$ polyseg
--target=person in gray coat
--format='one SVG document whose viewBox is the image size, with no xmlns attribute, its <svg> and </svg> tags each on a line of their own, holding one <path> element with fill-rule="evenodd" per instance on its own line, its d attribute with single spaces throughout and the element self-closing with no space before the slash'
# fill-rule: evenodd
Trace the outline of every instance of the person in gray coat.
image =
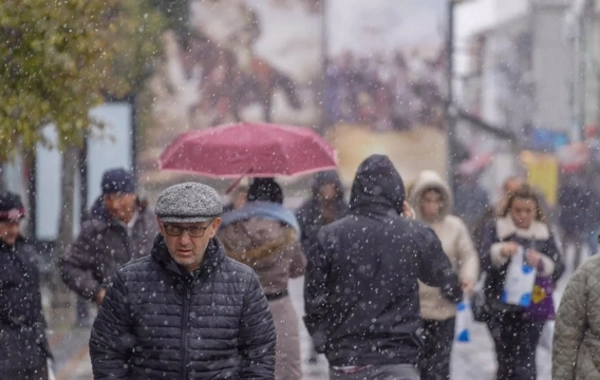
<svg viewBox="0 0 600 380">
<path fill-rule="evenodd" d="M 61 259 L 59 263 L 63 279 L 69 288 L 80 296 L 95 301 L 98 305 L 102 302 L 108 282 L 119 266 L 132 260 L 148 254 L 159 231 L 155 219 L 154 213 L 147 208 L 147 203 L 139 199 L 135 192 L 135 184 L 131 174 L 122 169 L 110 169 L 103 175 L 102 188 L 104 210 L 93 212 L 90 220 L 84 222 L 79 235 L 69 250 Z"/>
</svg>

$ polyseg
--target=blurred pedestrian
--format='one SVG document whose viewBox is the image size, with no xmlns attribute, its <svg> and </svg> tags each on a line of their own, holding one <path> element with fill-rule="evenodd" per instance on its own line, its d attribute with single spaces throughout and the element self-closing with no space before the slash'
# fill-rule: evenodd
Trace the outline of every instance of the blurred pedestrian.
<svg viewBox="0 0 600 380">
<path fill-rule="evenodd" d="M 246 205 L 247 201 L 248 191 L 248 186 L 243 185 L 237 187 L 233 192 L 231 198 L 231 202 L 224 207 L 224 212 L 228 212 L 240 209 L 241 208 Z"/>
<path fill-rule="evenodd" d="M 299 320 L 288 292 L 288 280 L 305 274 L 306 260 L 299 241 L 300 229 L 294 215 L 282 206 L 284 200 L 282 188 L 272 179 L 256 179 L 248 190 L 248 206 L 224 215 L 222 226 L 218 234 L 228 256 L 254 269 L 266 294 L 270 310 L 273 316 L 277 338 L 275 380 L 302 380 L 300 347 Z"/>
<path fill-rule="evenodd" d="M 6 192 L 0 194 L 0 253 L 2 260 L 0 264 L 0 379 L 29 380 L 48 380 L 48 359 L 52 358 L 45 331 L 46 323 L 42 308 L 39 275 L 36 259 L 37 253 L 34 247 L 27 242 L 21 234 L 20 223 L 25 216 L 25 210 L 18 195 Z"/>
<path fill-rule="evenodd" d="M 470 295 L 479 274 L 479 259 L 467 228 L 461 219 L 451 214 L 452 206 L 452 195 L 448 185 L 438 174 L 432 171 L 423 171 L 419 175 L 412 188 L 409 203 L 413 205 L 416 212 L 416 219 L 425 223 L 431 227 L 441 241 L 443 250 L 449 259 L 453 269 L 459 276 L 463 291 Z M 425 345 L 420 364 L 422 380 L 450 380 L 450 358 L 454 337 L 455 319 L 457 304 L 444 296 L 439 288 L 429 286 L 419 281 L 419 292 L 420 306 L 425 338 Z"/>
<path fill-rule="evenodd" d="M 421 321 L 419 309 L 418 279 L 431 286 L 440 287 L 443 294 L 453 302 L 458 302 L 462 297 L 459 281 L 434 232 L 422 224 L 402 215 L 405 208 L 404 183 L 387 156 L 373 155 L 360 164 L 352 189 L 349 215 L 332 224 L 323 227 L 318 235 L 318 251 L 309 257 L 305 282 L 305 323 L 319 352 L 325 354 L 330 364 L 330 379 L 420 379 L 416 366 L 422 345 L 419 332 Z"/>
<path fill-rule="evenodd" d="M 185 183 L 170 187 L 159 196 L 156 206 L 156 212 L 160 233 L 154 242 L 149 255 L 119 267 L 101 305 L 91 333 L 90 352 L 95 379 L 267 379 L 274 379 L 276 334 L 271 313 L 261 285 L 255 273 L 248 267 L 228 258 L 222 245 L 215 236 L 220 225 L 223 206 L 219 195 L 213 188 L 197 183 Z"/>
<path fill-rule="evenodd" d="M 597 332 L 600 328 L 600 316 L 597 312 L 600 308 L 599 285 L 598 280 L 600 276 L 600 257 L 596 256 L 582 264 L 569 281 L 562 297 L 560 306 L 557 314 L 553 341 L 552 364 L 552 379 L 557 380 L 591 380 L 600 379 L 600 364 L 597 359 L 600 338 Z"/>
<path fill-rule="evenodd" d="M 528 185 L 524 184 L 517 190 L 509 194 L 504 207 L 497 219 L 487 225 L 485 235 L 479 248 L 481 254 L 489 255 L 491 263 L 485 283 L 486 306 L 490 314 L 487 323 L 494 342 L 498 363 L 497 380 L 509 379 L 536 380 L 536 363 L 535 359 L 536 349 L 546 321 L 554 317 L 554 309 L 552 294 L 556 282 L 563 273 L 564 268 L 554 237 L 545 221 L 537 193 Z M 532 292 L 532 301 L 529 307 L 510 305 L 503 302 L 502 297 L 507 269 L 512 257 L 520 251 L 524 250 L 526 262 L 537 271 L 536 284 Z"/>
<path fill-rule="evenodd" d="M 512 193 L 516 192 L 519 188 L 525 184 L 525 181 L 519 177 L 515 176 L 510 176 L 503 183 L 499 200 L 494 206 L 491 206 L 484 210 L 475 225 L 473 231 L 473 240 L 476 247 L 479 247 L 487 237 L 490 224 L 493 223 L 506 207 L 508 199 Z M 480 269 L 482 273 L 491 269 L 492 263 L 488 252 L 479 251 L 480 259 Z"/>
<path fill-rule="evenodd" d="M 470 231 L 474 229 L 482 215 L 490 206 L 490 201 L 487 192 L 479 185 L 477 173 L 462 173 L 460 172 L 455 181 L 455 200 L 453 210 L 454 214 L 460 217 L 468 227 Z"/>
<path fill-rule="evenodd" d="M 345 216 L 348 212 L 348 206 L 344 198 L 344 194 L 342 184 L 336 171 L 328 171 L 324 172 L 320 172 L 315 175 L 312 187 L 312 196 L 299 209 L 297 213 L 298 221 L 300 225 L 302 246 L 304 251 L 307 256 L 316 254 L 318 241 L 317 234 L 322 227 L 331 223 Z M 315 364 L 318 360 L 318 355 L 312 343 L 309 362 Z"/>
<path fill-rule="evenodd" d="M 590 221 L 594 219 L 589 215 L 593 213 L 593 202 L 591 194 L 587 189 L 587 183 L 577 175 L 570 175 L 562 178 L 558 199 L 559 211 L 559 224 L 561 232 L 562 248 L 566 259 L 567 252 L 572 248 L 573 252 L 572 266 L 573 270 L 577 269 L 582 259 L 584 243 L 587 244 L 587 240 L 590 228 Z"/>
<path fill-rule="evenodd" d="M 80 233 L 70 249 L 60 260 L 61 274 L 66 284 L 80 296 L 100 304 L 103 300 L 108 282 L 118 266 L 148 254 L 154 239 L 158 232 L 154 213 L 149 209 L 146 201 L 140 200 L 135 191 L 135 184 L 132 174 L 122 169 L 111 169 L 104 173 L 102 180 L 102 200 L 96 202 L 91 214 L 92 219 L 84 222 Z"/>
</svg>

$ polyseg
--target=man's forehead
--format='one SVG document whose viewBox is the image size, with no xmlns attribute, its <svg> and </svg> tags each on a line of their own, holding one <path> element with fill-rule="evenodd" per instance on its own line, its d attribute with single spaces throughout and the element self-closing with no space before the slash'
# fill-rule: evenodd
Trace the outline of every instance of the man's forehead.
<svg viewBox="0 0 600 380">
<path fill-rule="evenodd" d="M 174 226 L 185 228 L 192 227 L 205 227 L 209 225 L 211 221 L 207 221 L 207 222 L 187 223 L 174 223 L 168 222 L 164 223 L 165 225 Z"/>
</svg>

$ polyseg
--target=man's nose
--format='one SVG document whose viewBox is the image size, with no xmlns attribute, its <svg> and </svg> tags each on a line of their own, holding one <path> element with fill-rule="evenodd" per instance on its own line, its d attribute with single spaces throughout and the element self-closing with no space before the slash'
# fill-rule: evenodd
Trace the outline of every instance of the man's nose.
<svg viewBox="0 0 600 380">
<path fill-rule="evenodd" d="M 184 230 L 181 235 L 179 240 L 180 242 L 180 244 L 185 245 L 189 244 L 191 240 L 189 234 L 190 233 L 186 230 Z"/>
</svg>

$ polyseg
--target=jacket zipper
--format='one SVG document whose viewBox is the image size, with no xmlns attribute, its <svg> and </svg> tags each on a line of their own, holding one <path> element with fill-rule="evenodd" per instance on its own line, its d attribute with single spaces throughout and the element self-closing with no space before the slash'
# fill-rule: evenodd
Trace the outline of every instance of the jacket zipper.
<svg viewBox="0 0 600 380">
<path fill-rule="evenodd" d="M 191 293 L 191 289 L 189 286 L 185 286 L 186 292 L 184 299 L 182 321 L 181 351 L 181 356 L 182 360 L 181 365 L 181 369 L 182 379 L 187 380 L 188 378 L 187 364 L 188 360 L 188 341 L 189 333 L 188 331 L 190 299 Z"/>
</svg>

